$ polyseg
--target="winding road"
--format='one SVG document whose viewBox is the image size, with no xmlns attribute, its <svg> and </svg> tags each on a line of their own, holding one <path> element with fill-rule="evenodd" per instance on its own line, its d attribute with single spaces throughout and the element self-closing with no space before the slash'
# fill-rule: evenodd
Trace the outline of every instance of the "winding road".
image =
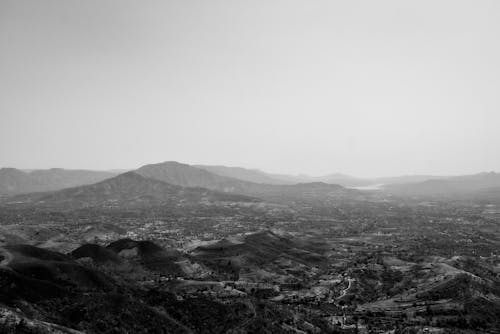
<svg viewBox="0 0 500 334">
<path fill-rule="evenodd" d="M 348 284 L 347 288 L 343 290 L 339 297 L 337 299 L 343 298 L 348 292 L 351 289 L 352 285 L 352 284 L 355 280 L 356 279 L 348 278 Z"/>
<path fill-rule="evenodd" d="M 0 257 L 1 261 L 0 262 L 0 266 L 6 266 L 13 260 L 13 256 L 11 253 L 4 249 L 0 249 Z"/>
</svg>

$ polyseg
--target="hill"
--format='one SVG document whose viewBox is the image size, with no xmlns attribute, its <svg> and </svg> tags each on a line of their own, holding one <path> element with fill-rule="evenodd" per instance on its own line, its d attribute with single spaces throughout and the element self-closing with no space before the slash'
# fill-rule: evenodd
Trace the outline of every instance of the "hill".
<svg viewBox="0 0 500 334">
<path fill-rule="evenodd" d="M 306 175 L 292 175 L 267 173 L 259 170 L 239 167 L 216 166 L 202 165 L 196 165 L 192 167 L 203 169 L 217 175 L 237 179 L 244 181 L 263 184 L 284 185 L 289 185 L 303 183 L 314 183 L 319 182 L 332 184 L 336 184 L 349 187 L 370 185 L 376 183 L 375 180 L 359 178 L 354 177 L 338 173 L 315 177 Z"/>
<path fill-rule="evenodd" d="M 232 278 L 237 279 L 241 279 L 244 273 L 247 278 L 263 270 L 267 272 L 275 274 L 282 271 L 280 267 L 280 263 L 285 263 L 288 269 L 294 265 L 310 266 L 322 264 L 325 259 L 322 255 L 304 248 L 290 239 L 276 234 L 268 230 L 248 235 L 241 240 L 230 240 L 224 239 L 212 245 L 197 247 L 191 254 L 195 259 L 205 264 L 216 272 L 227 275 Z"/>
<path fill-rule="evenodd" d="M 246 313 L 238 313 L 246 306 L 233 301 L 230 305 L 210 300 L 203 296 L 178 300 L 175 295 L 157 290 L 146 290 L 140 283 L 142 273 L 149 278 L 156 277 L 140 271 L 135 281 L 124 283 L 111 277 L 108 273 L 119 276 L 126 274 L 121 266 L 86 266 L 84 260 L 81 264 L 66 255 L 26 245 L 17 245 L 0 248 L 0 333 L 123 333 L 127 332 L 140 333 L 193 333 L 226 332 L 245 319 Z M 151 244 L 138 242 L 140 248 L 150 255 L 149 251 L 159 249 Z M 129 245 L 127 240 L 119 246 Z"/>
<path fill-rule="evenodd" d="M 82 266 L 76 262 L 69 256 L 60 253 L 29 245 L 19 244 L 14 245 L 10 245 L 0 248 L 1 261 L 0 268 L 4 268 L 10 269 L 10 273 L 4 272 L 1 276 L 5 276 L 9 280 L 18 281 L 16 287 L 21 290 L 11 291 L 12 294 L 23 296 L 29 299 L 45 298 L 49 296 L 59 296 L 75 286 L 86 289 L 107 289 L 111 281 L 101 273 Z M 39 287 L 45 287 L 44 290 L 39 291 Z M 10 296 L 9 292 L 2 292 Z"/>
<path fill-rule="evenodd" d="M 137 259 L 146 269 L 168 275 L 180 276 L 184 274 L 180 266 L 176 262 L 183 259 L 178 251 L 171 249 L 166 249 L 150 241 L 135 241 L 131 239 L 120 239 L 107 246 L 107 250 L 111 251 L 124 258 L 133 259 Z"/>
<path fill-rule="evenodd" d="M 299 181 L 294 181 L 292 175 L 288 181 L 286 175 L 277 175 L 266 173 L 262 171 L 255 169 L 250 169 L 239 167 L 216 166 L 204 165 L 194 165 L 193 167 L 199 168 L 220 176 L 227 177 L 249 182 L 265 184 L 290 184 L 299 183 Z"/>
<path fill-rule="evenodd" d="M 87 258 L 91 258 L 95 263 L 99 263 L 103 264 L 108 263 L 119 263 L 121 262 L 119 257 L 116 253 L 111 250 L 99 245 L 93 244 L 84 244 L 71 252 L 71 256 L 76 259 Z"/>
<path fill-rule="evenodd" d="M 71 170 L 56 168 L 44 170 L 35 170 L 28 172 L 13 168 L 2 168 L 0 171 L 0 195 L 12 195 L 24 193 L 52 191 L 59 190 L 65 188 L 95 183 L 117 175 L 116 173 L 103 171 L 75 170 Z"/>
<path fill-rule="evenodd" d="M 459 198 L 480 196 L 484 191 L 486 197 L 489 189 L 493 189 L 500 186 L 500 173 L 490 172 L 488 173 L 482 173 L 471 175 L 459 176 L 428 180 L 421 182 L 398 184 L 385 186 L 385 190 L 394 194 L 399 195 L 419 197 L 455 197 Z"/>
<path fill-rule="evenodd" d="M 490 187 L 492 188 L 488 188 L 477 191 L 470 195 L 470 198 L 478 202 L 500 204 L 500 187 Z"/>
<path fill-rule="evenodd" d="M 246 188 L 252 185 L 251 183 L 229 177 L 217 175 L 204 169 L 173 161 L 170 161 L 161 163 L 146 165 L 141 167 L 134 172 L 145 177 L 158 180 L 183 187 L 199 187 L 226 192 L 244 193 Z"/>
<path fill-rule="evenodd" d="M 106 208 L 123 207 L 148 207 L 164 205 L 179 206 L 197 205 L 202 203 L 225 202 L 223 201 L 246 202 L 256 201 L 255 199 L 243 196 L 226 194 L 199 188 L 185 188 L 145 177 L 133 172 L 128 172 L 95 184 L 65 189 L 56 192 L 38 193 L 15 196 L 4 201 L 5 204 L 13 206 L 29 206 L 50 207 L 64 209 L 75 209 L 89 207 L 102 207 Z"/>
<path fill-rule="evenodd" d="M 232 193 L 255 197 L 276 202 L 294 200 L 301 200 L 308 201 L 343 196 L 357 196 L 359 193 L 335 184 L 328 184 L 321 182 L 317 182 L 294 184 L 268 184 L 245 181 L 230 177 L 218 175 L 203 169 L 188 165 L 175 162 L 167 162 L 163 163 L 143 166 L 135 172 L 149 178 L 158 180 L 185 187 L 201 187 L 228 193 Z"/>
</svg>

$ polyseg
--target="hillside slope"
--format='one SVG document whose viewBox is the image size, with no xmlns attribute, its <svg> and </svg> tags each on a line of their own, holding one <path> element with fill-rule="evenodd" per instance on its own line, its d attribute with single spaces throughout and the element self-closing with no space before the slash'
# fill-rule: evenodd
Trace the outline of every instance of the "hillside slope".
<svg viewBox="0 0 500 334">
<path fill-rule="evenodd" d="M 65 189 L 56 192 L 38 193 L 15 196 L 4 201 L 6 205 L 51 207 L 67 209 L 75 209 L 89 207 L 147 207 L 165 205 L 174 205 L 178 206 L 197 205 L 203 203 L 230 201 L 239 202 L 251 202 L 255 199 L 239 195 L 231 195 L 200 188 L 185 188 L 145 177 L 133 172 L 128 172 L 95 184 Z"/>
<path fill-rule="evenodd" d="M 2 168 L 0 171 L 0 195 L 12 195 L 24 193 L 52 191 L 59 190 L 65 188 L 95 183 L 117 175 L 117 173 L 102 171 L 76 170 L 71 170 L 56 168 L 44 170 L 36 170 L 29 172 L 22 171 L 14 168 Z"/>
<path fill-rule="evenodd" d="M 206 165 L 196 165 L 192 167 L 199 168 L 220 176 L 233 178 L 249 182 L 267 184 L 290 184 L 299 183 L 299 181 L 296 182 L 291 179 L 287 181 L 284 176 L 270 174 L 259 170 L 254 169 L 250 169 L 239 167 L 216 166 Z"/>
<path fill-rule="evenodd" d="M 250 182 L 224 176 L 221 176 L 200 168 L 176 162 L 166 162 L 164 163 L 144 166 L 135 171 L 136 173 L 149 178 L 158 180 L 181 186 L 200 187 L 230 193 L 246 195 L 276 202 L 295 200 L 309 201 L 335 197 L 336 198 L 344 196 L 359 196 L 358 192 L 343 187 L 335 184 L 329 184 L 318 182 L 294 184 L 269 184 Z"/>
<path fill-rule="evenodd" d="M 459 176 L 428 180 L 421 182 L 409 183 L 385 186 L 385 190 L 394 194 L 407 196 L 424 197 L 474 197 L 483 192 L 488 192 L 488 189 L 494 189 L 500 187 L 500 173 L 488 172 L 490 173 L 482 173 L 471 175 Z M 495 193 L 491 191 L 490 195 Z"/>
</svg>

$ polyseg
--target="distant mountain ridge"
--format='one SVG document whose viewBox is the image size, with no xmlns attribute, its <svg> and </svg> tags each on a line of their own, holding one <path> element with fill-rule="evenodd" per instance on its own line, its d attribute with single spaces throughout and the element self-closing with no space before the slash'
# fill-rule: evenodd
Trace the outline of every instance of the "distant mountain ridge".
<svg viewBox="0 0 500 334">
<path fill-rule="evenodd" d="M 229 177 L 245 181 L 257 183 L 268 184 L 288 184 L 301 183 L 299 182 L 294 182 L 297 180 L 292 180 L 292 176 L 287 181 L 287 176 L 283 175 L 273 174 L 268 173 L 255 169 L 249 169 L 241 167 L 231 167 L 219 165 L 215 166 L 207 165 L 194 165 L 193 167 L 199 168 L 220 176 Z"/>
<path fill-rule="evenodd" d="M 496 193 L 495 189 L 500 188 L 500 173 L 490 172 L 484 172 L 476 174 L 461 176 L 448 177 L 437 179 L 428 180 L 421 182 L 389 185 L 384 188 L 388 191 L 398 195 L 421 197 L 436 197 L 459 196 L 480 196 L 481 193 L 492 195 Z"/>
<path fill-rule="evenodd" d="M 73 187 L 51 192 L 39 192 L 19 195 L 7 198 L 2 201 L 4 205 L 17 206 L 30 206 L 63 209 L 67 210 L 93 207 L 110 208 L 168 206 L 183 206 L 196 205 L 219 202 L 247 202 L 266 201 L 274 203 L 325 201 L 342 197 L 359 195 L 358 191 L 347 189 L 338 185 L 319 182 L 281 185 L 255 183 L 218 175 L 190 165 L 170 161 L 162 163 L 143 166 L 135 171 L 127 172 L 94 184 Z"/>
<path fill-rule="evenodd" d="M 403 196 L 452 196 L 468 194 L 478 199 L 494 199 L 498 197 L 500 185 L 500 174 L 491 172 L 472 175 L 445 177 L 422 175 L 366 179 L 353 177 L 338 173 L 317 177 L 302 175 L 294 176 L 268 173 L 258 170 L 239 167 L 192 165 L 171 161 L 161 163 L 145 165 L 132 172 L 125 172 L 117 179 L 115 173 L 107 171 L 68 170 L 57 168 L 46 170 L 35 170 L 27 172 L 12 168 L 0 168 L 0 196 L 4 197 L 25 194 L 30 196 L 15 197 L 14 201 L 29 202 L 41 204 L 44 199 L 61 206 L 66 200 L 73 205 L 94 205 L 106 203 L 111 205 L 111 201 L 115 201 L 121 205 L 136 205 L 148 202 L 155 205 L 173 203 L 178 197 L 181 188 L 191 189 L 183 194 L 189 198 L 200 200 L 202 193 L 215 192 L 218 196 L 239 195 L 276 202 L 303 200 L 308 201 L 321 199 L 359 196 L 360 194 L 344 187 L 361 189 L 376 184 L 383 190 L 392 194 Z"/>
<path fill-rule="evenodd" d="M 367 179 L 357 178 L 339 173 L 335 173 L 323 176 L 316 177 L 305 175 L 296 175 L 276 174 L 264 172 L 256 169 L 249 169 L 241 167 L 213 166 L 208 165 L 195 165 L 193 166 L 221 176 L 234 178 L 245 181 L 264 184 L 287 185 L 303 183 L 311 183 L 320 182 L 332 184 L 338 184 L 344 186 L 357 186 L 373 184 L 374 181 Z"/>
<path fill-rule="evenodd" d="M 230 201 L 235 202 L 251 202 L 257 199 L 241 195 L 233 194 L 228 194 L 201 188 L 188 188 L 170 184 L 154 179 L 144 177 L 134 172 L 128 172 L 94 184 L 69 188 L 53 192 L 25 194 L 8 198 L 4 203 L 8 205 L 31 205 L 43 207 L 53 207 L 69 209 L 76 209 L 90 207 L 147 207 L 165 205 L 197 205 L 203 203 Z"/>
<path fill-rule="evenodd" d="M 292 175 L 268 173 L 257 169 L 249 169 L 241 167 L 230 167 L 218 165 L 195 165 L 193 166 L 221 176 L 234 178 L 250 182 L 268 184 L 284 185 L 289 184 L 308 183 L 321 182 L 331 184 L 337 184 L 346 187 L 359 187 L 383 184 L 397 184 L 415 182 L 420 182 L 432 179 L 440 179 L 444 176 L 424 175 L 409 175 L 390 177 L 366 178 L 352 176 L 340 173 L 334 173 L 321 176 L 297 175 Z"/>
<path fill-rule="evenodd" d="M 167 161 L 167 162 L 145 165 L 134 171 L 140 175 L 172 184 L 184 187 L 199 187 L 226 192 L 241 192 L 244 188 L 249 186 L 249 182 L 233 178 L 218 175 L 200 168 L 185 164 L 173 161 Z"/>
<path fill-rule="evenodd" d="M 273 201 L 280 201 L 280 199 L 300 199 L 309 200 L 330 197 L 337 197 L 340 195 L 351 195 L 355 192 L 336 184 L 328 184 L 321 182 L 317 182 L 290 184 L 271 184 L 251 182 L 231 177 L 223 176 L 210 172 L 204 169 L 172 161 L 168 161 L 163 163 L 148 165 L 141 167 L 135 171 L 142 176 L 185 187 L 199 187 L 228 193 L 245 195 Z"/>
<path fill-rule="evenodd" d="M 13 168 L 2 168 L 0 171 L 0 195 L 13 195 L 25 193 L 53 191 L 71 187 L 95 183 L 117 175 L 117 173 L 106 171 L 74 170 L 55 168 L 43 170 L 33 170 L 28 172 Z"/>
</svg>

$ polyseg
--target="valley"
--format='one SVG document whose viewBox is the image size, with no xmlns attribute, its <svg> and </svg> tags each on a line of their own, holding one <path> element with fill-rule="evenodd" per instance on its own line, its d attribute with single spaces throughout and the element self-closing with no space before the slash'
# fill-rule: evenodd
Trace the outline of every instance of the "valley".
<svg viewBox="0 0 500 334">
<path fill-rule="evenodd" d="M 493 333 L 500 331 L 500 243 L 499 206 L 493 202 L 415 197 L 395 195 L 382 190 L 350 190 L 340 186 L 319 183 L 291 185 L 287 184 L 261 184 L 227 178 L 223 183 L 242 186 L 239 190 L 221 190 L 217 184 L 210 185 L 217 177 L 201 180 L 176 168 L 174 173 L 161 168 L 161 179 L 168 175 L 171 183 L 156 179 L 151 171 L 148 177 L 130 172 L 93 184 L 51 192 L 15 195 L 3 199 L 0 209 L 0 322 L 8 334 L 24 329 L 30 333 L 123 333 L 127 332 L 176 333 Z M 189 178 L 189 187 L 176 184 L 179 177 Z M 212 188 L 200 188 L 199 181 Z"/>
</svg>

